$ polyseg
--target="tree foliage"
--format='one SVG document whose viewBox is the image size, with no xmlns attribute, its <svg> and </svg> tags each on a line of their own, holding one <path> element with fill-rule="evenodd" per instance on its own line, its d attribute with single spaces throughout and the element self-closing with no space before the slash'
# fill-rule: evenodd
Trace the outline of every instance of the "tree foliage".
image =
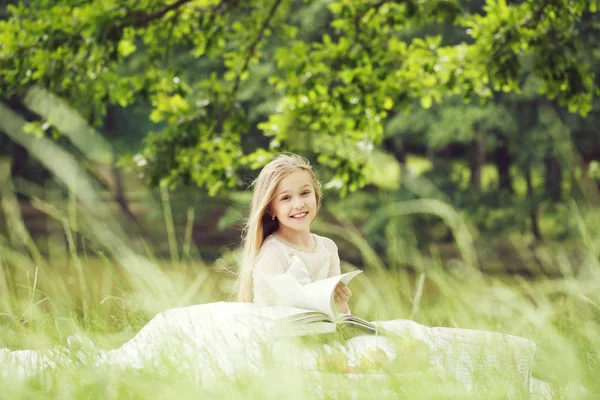
<svg viewBox="0 0 600 400">
<path fill-rule="evenodd" d="M 479 10 L 455 0 L 359 0 L 315 1 L 309 5 L 293 0 L 214 0 L 140 1 L 91 0 L 75 2 L 60 0 L 30 0 L 7 6 L 7 18 L 0 22 L 0 99 L 19 102 L 33 86 L 42 86 L 74 105 L 88 119 L 99 126 L 109 106 L 127 107 L 146 99 L 152 106 L 150 117 L 158 128 L 147 137 L 143 153 L 137 158 L 151 183 L 194 183 L 214 193 L 241 184 L 240 172 L 266 163 L 273 152 L 284 149 L 315 156 L 337 173 L 330 184 L 347 191 L 365 184 L 364 169 L 369 153 L 384 137 L 384 124 L 390 115 L 409 110 L 416 101 L 426 109 L 450 96 L 485 102 L 500 92 L 519 92 L 530 78 L 537 82 L 536 90 L 574 113 L 588 114 L 597 90 L 593 58 L 586 54 L 587 37 L 579 32 L 594 26 L 597 16 L 596 0 L 556 0 L 508 2 L 504 0 L 488 0 Z M 464 37 L 414 33 L 432 25 L 464 30 Z M 318 32 L 297 17 L 298 9 L 323 17 L 324 25 Z M 263 131 L 265 140 L 248 141 L 248 132 Z M 264 105 L 257 114 L 257 103 Z M 485 113 L 472 118 L 487 118 Z"/>
</svg>

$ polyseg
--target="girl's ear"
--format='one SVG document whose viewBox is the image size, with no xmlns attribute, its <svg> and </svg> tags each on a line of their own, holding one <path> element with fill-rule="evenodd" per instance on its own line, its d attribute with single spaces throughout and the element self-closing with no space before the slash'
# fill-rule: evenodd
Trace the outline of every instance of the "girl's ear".
<svg viewBox="0 0 600 400">
<path fill-rule="evenodd" d="M 275 219 L 275 215 L 271 209 L 270 209 L 266 211 L 265 215 L 267 215 L 270 219 L 274 220 Z"/>
</svg>

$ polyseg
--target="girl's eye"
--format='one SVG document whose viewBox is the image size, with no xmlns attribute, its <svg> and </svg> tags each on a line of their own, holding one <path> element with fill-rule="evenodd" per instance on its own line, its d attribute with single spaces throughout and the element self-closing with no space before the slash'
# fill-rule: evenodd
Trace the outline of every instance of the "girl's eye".
<svg viewBox="0 0 600 400">
<path fill-rule="evenodd" d="M 284 201 L 290 198 L 288 197 L 290 196 L 285 196 L 280 199 L 283 201 Z"/>
<path fill-rule="evenodd" d="M 310 191 L 306 191 L 301 194 L 306 195 L 307 195 L 311 193 Z"/>
</svg>

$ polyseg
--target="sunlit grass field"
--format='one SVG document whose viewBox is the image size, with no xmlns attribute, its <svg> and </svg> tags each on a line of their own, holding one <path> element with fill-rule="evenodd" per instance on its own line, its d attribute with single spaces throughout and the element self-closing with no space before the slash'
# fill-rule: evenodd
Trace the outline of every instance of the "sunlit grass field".
<svg viewBox="0 0 600 400">
<path fill-rule="evenodd" d="M 486 370 L 478 371 L 479 388 L 469 391 L 453 382 L 428 373 L 410 373 L 414 360 L 409 357 L 376 374 L 350 374 L 293 369 L 283 361 L 291 354 L 274 352 L 259 370 L 218 375 L 210 382 L 197 379 L 199 372 L 210 366 L 165 362 L 139 369 L 96 366 L 83 356 L 95 354 L 86 341 L 69 343 L 73 335 L 91 339 L 96 349 L 115 349 L 133 337 L 156 314 L 169 309 L 230 299 L 238 253 L 234 245 L 223 248 L 216 262 L 203 261 L 191 235 L 192 218 L 187 218 L 184 232 L 175 229 L 172 216 L 177 210 L 164 190 L 157 201 L 164 215 L 153 216 L 153 228 L 166 233 L 164 243 L 155 245 L 129 230 L 131 222 L 118 217 L 106 204 L 85 166 L 52 139 L 22 134 L 25 121 L 0 119 L 3 129 L 51 172 L 64 193 L 48 197 L 42 188 L 9 180 L 9 163 L 0 159 L 0 360 L 9 350 L 32 349 L 56 356 L 56 366 L 26 377 L 0 374 L 0 399 L 163 399 L 312 398 L 507 399 L 506 384 Z M 481 273 L 493 262 L 480 250 L 482 239 L 440 195 L 433 200 L 416 181 L 419 200 L 391 203 L 384 221 L 391 223 L 408 214 L 431 214 L 453 233 L 451 251 L 440 247 L 419 248 L 386 230 L 386 244 L 374 249 L 363 232 L 343 217 L 353 209 L 325 202 L 337 220 L 314 224 L 316 233 L 332 237 L 338 242 L 343 260 L 360 260 L 354 264 L 343 262 L 344 271 L 360 267 L 366 271 L 352 282 L 352 313 L 373 320 L 411 319 L 423 325 L 479 329 L 522 336 L 537 343 L 533 376 L 550 384 L 559 399 L 597 398 L 600 393 L 600 211 L 583 204 L 568 203 L 561 210 L 575 230 L 569 246 L 579 249 L 575 258 L 550 242 L 533 247 L 520 246 L 519 261 L 533 271 L 559 268 L 561 274 L 543 275 L 528 280 L 517 275 Z M 89 135 L 91 129 L 72 112 L 60 128 L 80 153 L 106 167 L 111 145 Z M 15 191 L 32 199 L 31 206 L 48 217 L 47 234 L 40 242 L 24 225 Z M 400 181 L 408 183 L 397 168 L 391 168 L 384 157 L 373 162 L 365 173 L 380 187 L 397 188 Z M 428 159 L 411 157 L 407 161 L 416 176 L 426 174 L 432 166 Z M 468 184 L 468 166 L 456 163 L 451 170 L 454 180 Z M 496 179 L 494 168 L 484 166 L 482 188 L 492 187 Z M 542 231 L 551 231 L 561 222 L 552 215 L 541 217 Z M 52 111 L 70 112 L 54 98 L 40 95 Z M 526 197 L 525 181 L 515 175 L 515 192 L 521 197 Z M 516 244 L 528 244 L 532 238 L 515 233 L 510 239 Z M 125 182 L 128 191 L 140 190 L 141 182 Z M 535 186 L 542 183 L 541 171 L 531 171 Z M 208 210 L 198 209 L 186 215 L 198 217 Z"/>
<path fill-rule="evenodd" d="M 384 254 L 375 252 L 356 228 L 342 221 L 336 225 L 318 223 L 315 227 L 317 233 L 343 239 L 360 253 L 364 273 L 352 283 L 353 296 L 351 306 L 353 313 L 372 320 L 411 319 L 424 325 L 482 329 L 526 337 L 536 342 L 537 348 L 533 376 L 552 385 L 561 398 L 594 398 L 594 393 L 600 393 L 600 269 L 598 254 L 598 211 L 572 208 L 571 213 L 579 228 L 579 244 L 587 251 L 578 265 L 573 265 L 560 249 L 551 247 L 538 249 L 549 262 L 561 264 L 564 277 L 560 279 L 538 278 L 532 280 L 511 276 L 485 276 L 474 264 L 473 237 L 457 223 L 452 228 L 461 255 L 449 264 L 434 249 L 426 254 L 390 240 Z M 14 197 L 4 192 L 2 202 L 8 235 L 0 238 L 0 348 L 49 350 L 66 348 L 68 336 L 78 333 L 90 338 L 98 349 L 115 349 L 134 336 L 156 313 L 175 307 L 229 300 L 234 277 L 232 273 L 237 257 L 235 249 L 226 250 L 216 262 L 207 264 L 197 257 L 181 255 L 194 253 L 189 237 L 178 237 L 166 223 L 173 258 L 169 260 L 153 258 L 153 253 L 140 239 L 120 236 L 119 224 L 107 219 L 99 223 L 98 214 L 78 204 L 75 198 L 59 207 L 39 201 L 38 206 L 52 215 L 64 232 L 49 242 L 63 248 L 56 254 L 66 254 L 64 259 L 50 258 L 39 251 L 19 218 Z M 379 374 L 362 374 L 359 379 L 343 374 L 285 370 L 279 363 L 265 364 L 261 374 L 249 373 L 222 377 L 210 383 L 199 381 L 172 364 L 136 369 L 97 367 L 74 358 L 73 362 L 65 363 L 27 379 L 0 378 L 0 393 L 6 399 L 53 398 L 109 398 L 114 399 L 153 398 L 281 398 L 507 398 L 502 383 L 492 381 L 480 391 L 468 391 L 430 374 L 397 374 L 392 369 Z M 351 270 L 358 267 L 343 262 L 343 269 Z M 410 271 L 394 265 L 413 265 Z M 384 260 L 397 260 L 392 266 Z"/>
</svg>

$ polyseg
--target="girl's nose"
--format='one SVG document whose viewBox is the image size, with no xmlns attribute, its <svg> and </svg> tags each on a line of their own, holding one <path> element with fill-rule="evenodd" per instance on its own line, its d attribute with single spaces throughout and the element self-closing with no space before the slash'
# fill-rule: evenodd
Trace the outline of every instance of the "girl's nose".
<svg viewBox="0 0 600 400">
<path fill-rule="evenodd" d="M 294 209 L 302 209 L 303 207 L 303 202 L 300 200 L 296 200 L 294 204 Z"/>
</svg>

